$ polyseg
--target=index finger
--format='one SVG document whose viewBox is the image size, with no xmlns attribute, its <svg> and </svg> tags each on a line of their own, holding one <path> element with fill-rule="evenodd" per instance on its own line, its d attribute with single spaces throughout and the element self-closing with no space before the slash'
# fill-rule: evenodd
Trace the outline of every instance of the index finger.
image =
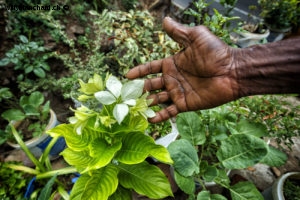
<svg viewBox="0 0 300 200">
<path fill-rule="evenodd" d="M 162 69 L 162 64 L 163 60 L 162 59 L 160 60 L 156 60 L 140 65 L 139 65 L 135 67 L 130 70 L 129 71 L 126 75 L 127 78 L 130 79 L 140 78 L 150 74 L 160 73 Z"/>
</svg>

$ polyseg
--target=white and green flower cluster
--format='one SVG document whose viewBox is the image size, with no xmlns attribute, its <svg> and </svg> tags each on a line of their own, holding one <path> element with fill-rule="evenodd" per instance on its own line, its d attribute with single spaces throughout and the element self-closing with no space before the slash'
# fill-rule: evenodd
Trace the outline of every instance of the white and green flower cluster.
<svg viewBox="0 0 300 200">
<path fill-rule="evenodd" d="M 86 83 L 80 80 L 80 84 L 81 88 L 78 90 L 83 93 L 78 99 L 78 100 L 83 102 L 92 99 L 96 99 L 99 104 L 101 104 L 101 110 L 91 109 L 83 105 L 75 110 L 75 116 L 70 118 L 70 122 L 75 125 L 77 134 L 81 134 L 82 129 L 90 118 L 94 117 L 98 118 L 95 121 L 95 127 L 99 126 L 99 122 L 100 123 L 107 127 L 110 127 L 117 122 L 120 126 L 124 120 L 126 116 L 130 115 L 134 117 L 141 116 L 145 118 L 145 119 L 154 117 L 155 113 L 152 109 L 148 107 L 151 101 L 147 99 L 148 93 L 143 93 L 144 81 L 139 79 L 127 81 L 123 84 L 119 79 L 112 75 L 107 75 L 107 76 L 104 82 L 101 77 L 102 76 L 96 75 Z"/>
</svg>

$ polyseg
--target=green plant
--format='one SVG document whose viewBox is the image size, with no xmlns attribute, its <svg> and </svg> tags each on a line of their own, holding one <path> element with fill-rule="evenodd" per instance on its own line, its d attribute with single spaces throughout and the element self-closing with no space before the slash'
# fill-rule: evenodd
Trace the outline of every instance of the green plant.
<svg viewBox="0 0 300 200">
<path fill-rule="evenodd" d="M 6 57 L 1 60 L 0 61 L 0 66 L 5 66 L 9 64 L 9 63 L 13 63 L 14 65 L 14 70 L 20 70 L 24 72 L 18 75 L 18 80 L 21 81 L 24 79 L 28 78 L 28 76 L 32 73 L 36 76 L 40 78 L 45 78 L 46 76 L 46 71 L 49 71 L 50 69 L 49 65 L 45 62 L 48 58 L 48 54 L 44 53 L 45 52 L 45 48 L 38 43 L 33 41 L 29 42 L 29 40 L 24 35 L 20 35 L 19 38 L 21 42 L 20 44 L 16 45 L 14 45 L 14 48 L 5 53 Z"/>
<path fill-rule="evenodd" d="M 285 145 L 290 148 L 294 144 L 292 138 L 300 135 L 299 129 L 300 123 L 299 113 L 300 111 L 300 106 L 292 102 L 293 96 L 289 95 L 264 95 L 262 96 L 255 96 L 243 98 L 237 101 L 230 103 L 233 112 L 237 114 L 238 116 L 242 116 L 246 118 L 250 121 L 257 122 L 265 125 L 267 129 L 267 137 L 276 139 L 278 146 Z"/>
<path fill-rule="evenodd" d="M 8 163 L 7 167 L 11 169 L 16 173 L 19 171 L 26 175 L 28 177 L 27 182 L 31 177 L 31 181 L 28 183 L 27 189 L 31 192 L 23 194 L 26 198 L 47 200 L 51 197 L 53 198 L 56 193 L 59 193 L 62 198 L 66 200 L 70 198 L 69 197 L 68 192 L 64 189 L 64 185 L 57 178 L 58 175 L 71 174 L 76 172 L 76 169 L 73 167 L 67 167 L 56 170 L 53 170 L 49 159 L 49 155 L 50 151 L 59 138 L 52 138 L 39 159 L 34 156 L 25 144 L 20 135 L 16 130 L 12 124 L 9 124 L 12 134 L 17 142 L 30 160 L 31 160 L 34 165 L 34 168 L 28 167 L 18 163 Z M 32 187 L 33 182 L 38 182 L 39 186 L 36 188 Z M 54 186 L 54 182 L 56 189 L 52 192 Z M 47 183 L 44 181 L 48 179 Z M 30 191 L 31 189 L 34 191 Z"/>
<path fill-rule="evenodd" d="M 248 121 L 245 117 L 234 114 L 228 106 L 226 105 L 214 109 L 203 111 L 182 113 L 177 116 L 176 121 L 177 127 L 180 135 L 179 139 L 171 143 L 168 147 L 171 157 L 174 162 L 174 178 L 178 185 L 185 193 L 189 194 L 189 199 L 210 199 L 226 199 L 220 194 L 211 194 L 205 182 L 214 182 L 220 186 L 229 190 L 232 199 L 264 199 L 253 183 L 249 182 L 240 182 L 234 185 L 230 185 L 230 179 L 228 175 L 228 170 L 246 168 L 257 163 L 263 163 L 272 166 L 279 166 L 285 163 L 287 158 L 285 154 L 275 148 L 270 146 L 261 138 L 267 135 L 265 126 L 261 123 Z M 195 182 L 199 183 L 201 188 L 200 192 L 196 190 Z"/>
<path fill-rule="evenodd" d="M 259 0 L 259 6 L 260 4 L 262 10 L 261 15 L 269 26 L 274 29 L 283 29 L 290 28 L 293 26 L 297 26 L 297 16 L 298 18 L 297 10 L 299 6 L 299 1 L 297 0 L 276 0 L 272 1 L 268 0 Z"/>
<path fill-rule="evenodd" d="M 293 180 L 287 179 L 284 184 L 283 187 L 284 195 L 286 199 L 295 200 L 299 200 L 300 198 L 300 185 L 299 180 Z"/>
<path fill-rule="evenodd" d="M 225 8 L 225 16 L 227 16 L 231 15 L 232 10 L 234 9 L 237 2 L 237 0 L 220 0 L 220 4 Z"/>
<path fill-rule="evenodd" d="M 50 107 L 50 103 L 48 100 L 46 103 L 43 94 L 37 91 L 32 93 L 28 96 L 24 95 L 19 100 L 15 99 L 10 101 L 11 103 L 9 109 L 1 113 L 2 118 L 8 121 L 8 125 L 6 126 L 5 130 L 1 130 L 1 139 L 2 143 L 11 138 L 11 133 L 9 127 L 11 123 L 21 122 L 19 123 L 27 124 L 26 128 L 21 133 L 24 139 L 27 139 L 41 135 L 45 129 L 49 119 Z"/>
<path fill-rule="evenodd" d="M 236 46 L 233 42 L 230 37 L 230 33 L 235 30 L 230 28 L 230 21 L 234 20 L 239 19 L 239 17 L 233 16 L 234 17 L 229 17 L 222 14 L 216 9 L 213 9 L 214 14 L 212 15 L 209 14 L 208 7 L 209 4 L 205 2 L 207 1 L 197 0 L 199 1 L 193 1 L 194 8 L 190 8 L 183 12 L 187 15 L 194 17 L 194 22 L 190 24 L 191 26 L 198 25 L 203 25 L 207 26 L 210 30 L 211 31 L 222 40 L 229 45 Z"/>
<path fill-rule="evenodd" d="M 160 161 L 167 163 L 173 163 L 168 152 L 163 146 L 157 145 L 151 137 L 144 133 L 148 125 L 147 117 L 151 117 L 155 114 L 148 106 L 150 101 L 146 99 L 147 93 L 142 95 L 144 82 L 143 80 L 137 80 L 121 82 L 115 76 L 109 75 L 104 80 L 98 75 L 94 75 L 87 83 L 80 81 L 80 90 L 81 94 L 78 99 L 83 104 L 75 110 L 74 117 L 70 117 L 70 124 L 61 124 L 47 132 L 53 137 L 64 136 L 68 147 L 62 153 L 65 160 L 79 171 L 81 175 L 74 185 L 70 197 L 72 199 L 82 198 L 93 199 L 131 199 L 131 189 L 135 190 L 136 192 L 151 198 L 161 198 L 172 195 L 171 189 L 168 181 L 165 175 L 156 166 L 152 165 L 145 161 L 147 157 L 151 156 Z"/>
<path fill-rule="evenodd" d="M 14 199 L 18 200 L 22 200 L 25 192 L 26 187 L 26 183 L 29 181 L 27 177 L 26 179 L 25 173 L 20 171 L 20 172 L 14 170 L 8 167 L 9 164 L 18 164 L 9 162 L 5 163 L 4 162 L 0 162 L 0 199 L 7 200 Z"/>
<path fill-rule="evenodd" d="M 124 8 L 127 12 L 128 11 L 135 8 L 138 1 L 136 0 L 121 0 L 121 4 Z"/>
</svg>

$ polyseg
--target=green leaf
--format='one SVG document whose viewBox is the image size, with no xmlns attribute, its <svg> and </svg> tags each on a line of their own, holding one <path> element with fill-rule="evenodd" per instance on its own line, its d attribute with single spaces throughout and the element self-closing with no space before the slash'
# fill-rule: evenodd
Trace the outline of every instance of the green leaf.
<svg viewBox="0 0 300 200">
<path fill-rule="evenodd" d="M 176 171 L 183 176 L 187 177 L 191 176 L 195 173 L 199 173 L 198 158 L 197 152 L 190 142 L 184 139 L 180 139 L 173 142 L 168 146 L 168 150 L 174 162 L 173 166 Z"/>
<path fill-rule="evenodd" d="M 38 198 L 38 200 L 49 200 L 51 195 L 52 190 L 52 186 L 54 185 L 57 175 L 57 174 L 53 176 L 47 183 L 43 189 L 42 189 Z"/>
<path fill-rule="evenodd" d="M 252 166 L 260 161 L 268 152 L 268 148 L 266 143 L 261 139 L 251 135 L 241 134 L 236 134 L 229 137 L 225 140 L 221 142 L 221 146 L 217 152 L 217 157 L 224 167 L 228 169 L 242 169 L 247 167 Z"/>
<path fill-rule="evenodd" d="M 128 105 L 124 104 L 118 104 L 114 107 L 113 111 L 113 115 L 114 117 L 118 122 L 120 125 L 122 122 L 129 112 L 129 108 Z"/>
<path fill-rule="evenodd" d="M 103 87 L 103 82 L 102 78 L 98 74 L 94 74 L 93 78 L 90 78 L 88 82 L 89 83 L 85 83 L 81 80 L 79 80 L 80 87 L 79 91 L 88 95 L 91 95 L 99 91 L 103 90 L 104 86 Z"/>
<path fill-rule="evenodd" d="M 132 191 L 123 187 L 119 184 L 118 188 L 117 189 L 109 198 L 109 200 L 132 200 Z"/>
<path fill-rule="evenodd" d="M 75 151 L 69 148 L 65 148 L 63 152 L 59 153 L 64 157 L 64 160 L 70 165 L 72 165 L 76 167 L 76 168 L 79 172 L 83 172 L 88 168 L 89 164 L 93 162 L 95 160 L 89 154 L 89 153 L 87 150 L 83 151 Z"/>
<path fill-rule="evenodd" d="M 1 115 L 3 118 L 10 122 L 11 121 L 19 121 L 25 119 L 26 116 L 25 115 L 21 110 L 15 109 L 11 109 L 4 111 Z"/>
<path fill-rule="evenodd" d="M 230 180 L 228 175 L 227 174 L 228 172 L 224 170 L 218 170 L 218 176 L 214 178 L 214 182 L 218 184 L 224 186 L 222 187 L 229 188 L 230 186 Z"/>
<path fill-rule="evenodd" d="M 76 151 L 80 151 L 88 149 L 88 147 L 89 143 L 97 138 L 104 138 L 103 133 L 90 129 L 87 128 L 83 129 L 81 136 L 77 134 L 74 128 L 74 125 L 70 124 L 61 124 L 47 131 L 47 133 L 51 135 L 52 137 L 56 137 L 61 136 L 65 138 L 68 147 L 73 150 Z"/>
<path fill-rule="evenodd" d="M 42 93 L 40 92 L 36 92 L 38 91 L 34 92 L 29 96 L 28 102 L 29 101 L 28 103 L 36 107 L 37 107 L 43 104 L 44 100 L 44 97 Z"/>
<path fill-rule="evenodd" d="M 161 199 L 168 196 L 173 196 L 172 192 L 171 187 L 167 178 L 163 172 L 156 166 L 150 164 L 146 162 L 143 162 L 138 164 L 132 165 L 126 165 L 122 164 L 117 166 L 120 168 L 119 176 L 119 181 L 122 186 L 126 188 L 134 189 L 138 193 L 142 195 L 146 195 L 148 197 L 152 199 Z"/>
<path fill-rule="evenodd" d="M 24 69 L 25 74 L 28 74 L 33 71 L 33 66 L 24 66 L 25 70 Z M 15 62 L 15 64 L 16 64 L 16 63 Z"/>
<path fill-rule="evenodd" d="M 30 104 L 26 104 L 28 105 L 24 105 L 23 109 L 25 113 L 26 116 L 39 116 L 40 114 L 38 109 L 34 106 Z"/>
<path fill-rule="evenodd" d="M 19 36 L 19 37 L 22 42 L 24 43 L 28 43 L 29 42 L 26 36 L 22 35 Z"/>
<path fill-rule="evenodd" d="M 71 199 L 77 200 L 82 199 L 98 199 L 105 200 L 109 198 L 109 196 L 113 194 L 116 190 L 118 186 L 118 180 L 117 176 L 118 174 L 118 170 L 115 166 L 111 165 L 109 165 L 105 167 L 91 172 L 90 175 L 84 174 L 79 177 L 74 186 L 71 193 L 70 198 Z"/>
<path fill-rule="evenodd" d="M 187 194 L 194 194 L 196 189 L 196 185 L 194 179 L 194 177 L 193 176 L 185 177 L 181 175 L 175 170 L 174 171 L 174 178 L 176 183 L 181 190 Z"/>
<path fill-rule="evenodd" d="M 100 92 L 96 92 L 94 95 L 97 100 L 104 105 L 109 105 L 115 102 L 116 102 L 116 97 L 111 93 L 107 91 L 98 91 Z"/>
<path fill-rule="evenodd" d="M 251 135 L 258 137 L 268 136 L 267 128 L 264 124 L 260 123 L 250 122 L 247 120 L 241 120 L 237 125 L 237 130 L 239 133 Z"/>
<path fill-rule="evenodd" d="M 223 196 L 218 194 L 211 194 L 210 191 L 205 190 L 200 192 L 197 195 L 197 200 L 226 200 L 228 199 Z"/>
<path fill-rule="evenodd" d="M 217 168 L 212 166 L 208 166 L 203 176 L 204 180 L 208 182 L 214 181 L 214 179 L 218 176 L 219 172 Z"/>
<path fill-rule="evenodd" d="M 205 190 L 200 192 L 197 194 L 197 200 L 202 200 L 203 199 L 207 200 L 211 200 L 210 196 L 210 192 Z"/>
<path fill-rule="evenodd" d="M 184 112 L 186 113 L 181 113 L 177 116 L 176 121 L 177 127 L 180 135 L 182 139 L 185 139 L 191 142 L 194 146 L 204 144 L 204 143 L 206 140 L 205 132 L 201 130 L 202 125 L 201 125 L 199 116 L 194 112 Z"/>
<path fill-rule="evenodd" d="M 268 152 L 266 156 L 259 162 L 267 165 L 270 166 L 278 167 L 281 166 L 285 164 L 287 160 L 287 155 L 283 152 L 271 146 L 268 146 Z"/>
<path fill-rule="evenodd" d="M 111 75 L 107 80 L 106 83 L 106 87 L 117 99 L 120 96 L 122 87 L 122 83 L 114 76 Z"/>
<path fill-rule="evenodd" d="M 156 159 L 157 160 L 161 162 L 169 164 L 173 164 L 173 161 L 170 156 L 169 152 L 164 146 L 160 145 L 158 145 L 154 144 L 153 146 L 152 144 L 152 147 L 150 151 L 150 155 Z"/>
<path fill-rule="evenodd" d="M 40 78 L 45 78 L 46 76 L 46 75 L 45 71 L 41 68 L 35 68 L 34 70 L 33 68 L 33 73 Z"/>
<path fill-rule="evenodd" d="M 90 151 L 90 156 L 94 158 L 93 162 L 89 163 L 87 169 L 87 170 L 96 169 L 103 167 L 109 164 L 114 157 L 117 151 L 121 149 L 122 144 L 123 143 L 119 142 L 114 143 L 116 144 L 110 145 L 105 141 L 105 139 L 98 138 L 90 143 L 89 147 Z"/>
<path fill-rule="evenodd" d="M 122 100 L 136 99 L 140 97 L 141 96 L 143 92 L 144 82 L 143 80 L 132 80 L 134 81 L 130 81 L 124 84 L 121 90 L 121 94 Z"/>
<path fill-rule="evenodd" d="M 10 63 L 10 59 L 8 58 L 4 58 L 0 60 L 0 66 L 5 66 L 9 64 Z"/>
<path fill-rule="evenodd" d="M 253 183 L 249 182 L 239 182 L 230 188 L 230 192 L 232 199 L 233 200 L 262 200 L 264 199 L 260 192 L 257 189 Z"/>
<path fill-rule="evenodd" d="M 116 159 L 121 162 L 127 164 L 135 164 L 143 162 L 149 155 L 151 155 L 160 160 L 163 162 L 169 163 L 172 162 L 167 151 L 164 150 L 164 147 L 155 144 L 154 139 L 140 132 L 133 132 L 125 135 L 122 140 L 122 147 L 117 154 L 115 158 Z M 157 152 L 160 151 L 162 152 Z"/>
</svg>

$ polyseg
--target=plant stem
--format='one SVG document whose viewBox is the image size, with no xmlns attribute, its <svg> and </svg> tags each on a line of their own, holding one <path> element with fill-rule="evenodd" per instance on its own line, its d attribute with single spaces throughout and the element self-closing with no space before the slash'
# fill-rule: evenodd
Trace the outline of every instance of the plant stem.
<svg viewBox="0 0 300 200">
<path fill-rule="evenodd" d="M 71 166 L 72 167 L 66 167 L 61 169 L 50 171 L 43 173 L 38 174 L 36 177 L 37 181 L 39 179 L 48 178 L 53 176 L 57 174 L 58 175 L 68 174 L 77 172 L 76 168 Z"/>
<path fill-rule="evenodd" d="M 12 132 L 16 140 L 22 149 L 28 157 L 35 165 L 37 167 L 42 171 L 45 171 L 45 169 L 43 165 L 38 161 L 30 151 L 21 138 L 15 128 L 12 124 L 9 124 L 10 128 L 11 126 Z"/>
<path fill-rule="evenodd" d="M 19 165 L 13 164 L 8 164 L 7 166 L 12 169 L 25 172 L 30 174 L 34 174 L 35 175 L 39 173 L 40 172 L 36 170 L 29 167 Z"/>
<path fill-rule="evenodd" d="M 58 185 L 58 189 L 57 187 L 59 193 L 63 199 L 68 200 L 70 197 L 68 193 L 63 187 L 59 186 Z"/>
</svg>

